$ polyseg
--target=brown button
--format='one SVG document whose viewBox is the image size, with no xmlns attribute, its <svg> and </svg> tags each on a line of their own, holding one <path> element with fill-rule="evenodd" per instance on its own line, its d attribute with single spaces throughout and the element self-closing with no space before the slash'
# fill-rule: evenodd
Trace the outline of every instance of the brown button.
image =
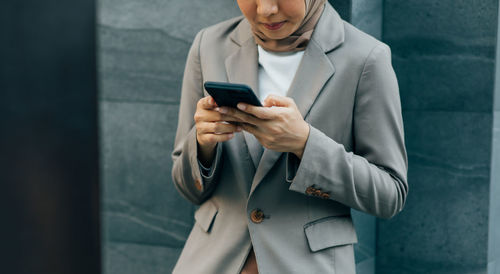
<svg viewBox="0 0 500 274">
<path fill-rule="evenodd" d="M 318 190 L 316 189 L 313 194 L 313 195 L 318 196 L 320 196 L 323 192 L 320 190 Z"/>
<path fill-rule="evenodd" d="M 306 189 L 305 193 L 309 195 L 312 195 L 316 189 L 314 187 L 310 186 Z"/>
<path fill-rule="evenodd" d="M 253 223 L 260 223 L 262 222 L 264 218 L 264 214 L 262 210 L 258 209 L 255 209 L 251 212 L 250 217 Z"/>
<path fill-rule="evenodd" d="M 324 199 L 329 199 L 330 198 L 330 194 L 326 193 L 323 193 L 319 196 Z"/>
<path fill-rule="evenodd" d="M 198 191 L 202 191 L 202 185 L 200 180 L 198 179 L 196 179 L 195 182 L 195 187 Z"/>
</svg>

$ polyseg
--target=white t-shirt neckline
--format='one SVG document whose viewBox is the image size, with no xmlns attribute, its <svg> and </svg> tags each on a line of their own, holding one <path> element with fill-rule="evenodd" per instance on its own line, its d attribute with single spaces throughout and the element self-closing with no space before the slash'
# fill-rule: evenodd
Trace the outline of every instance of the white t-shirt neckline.
<svg viewBox="0 0 500 274">
<path fill-rule="evenodd" d="M 286 96 L 297 71 L 305 51 L 291 52 L 272 52 L 264 50 L 259 44 L 258 46 L 258 62 L 259 64 L 258 73 L 259 98 L 262 103 L 268 95 L 273 94 L 284 96 Z"/>
</svg>

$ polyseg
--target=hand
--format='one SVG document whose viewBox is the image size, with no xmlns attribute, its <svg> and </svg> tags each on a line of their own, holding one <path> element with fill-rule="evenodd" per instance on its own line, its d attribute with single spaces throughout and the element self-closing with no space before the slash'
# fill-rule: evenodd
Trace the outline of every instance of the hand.
<svg viewBox="0 0 500 274">
<path fill-rule="evenodd" d="M 302 158 L 303 151 L 309 134 L 309 125 L 304 120 L 292 98 L 275 95 L 269 95 L 264 102 L 264 108 L 242 103 L 238 103 L 238 109 L 223 107 L 217 109 L 221 114 L 235 118 L 234 120 L 240 122 L 243 129 L 254 135 L 261 144 L 266 148 L 282 152 L 290 152 L 295 154 L 298 158 Z"/>
<path fill-rule="evenodd" d="M 199 159 L 205 166 L 210 166 L 212 161 L 215 147 L 218 142 L 223 142 L 229 140 L 234 136 L 234 132 L 239 132 L 243 129 L 236 124 L 231 124 L 224 121 L 229 121 L 234 120 L 214 110 L 218 106 L 210 95 L 206 97 L 202 98 L 198 101 L 196 111 L 194 115 L 194 119 L 196 128 L 196 134 L 199 152 Z"/>
</svg>

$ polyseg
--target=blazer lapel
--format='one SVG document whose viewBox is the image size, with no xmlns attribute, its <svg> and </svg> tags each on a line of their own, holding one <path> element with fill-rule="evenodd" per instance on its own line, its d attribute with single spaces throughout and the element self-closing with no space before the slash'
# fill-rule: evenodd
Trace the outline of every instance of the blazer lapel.
<svg viewBox="0 0 500 274">
<path fill-rule="evenodd" d="M 293 98 L 300 112 L 305 119 L 316 98 L 317 98 L 326 82 L 331 78 L 335 71 L 333 65 L 320 47 L 312 40 L 306 50 L 296 74 L 288 91 L 287 96 Z M 265 149 L 255 174 L 251 189 L 250 195 L 274 165 L 283 152 L 281 152 Z"/>
<path fill-rule="evenodd" d="M 287 96 L 293 98 L 305 120 L 314 102 L 327 82 L 335 72 L 335 68 L 326 53 L 333 50 L 344 42 L 344 28 L 343 21 L 331 5 L 327 2 L 322 15 L 316 26 L 313 34 L 288 92 Z M 244 18 L 231 35 L 231 39 L 240 47 L 227 58 L 225 64 L 229 82 L 248 84 L 258 95 L 258 55 L 256 43 L 252 38 L 249 24 Z M 267 149 L 262 151 L 262 147 L 253 135 L 243 132 L 244 138 L 249 152 L 256 168 L 249 196 L 250 196 L 283 153 Z"/>
<path fill-rule="evenodd" d="M 335 68 L 326 53 L 334 49 L 344 41 L 344 36 L 343 23 L 337 12 L 327 3 L 325 7 L 324 12 L 317 25 L 299 66 L 293 81 L 287 93 L 287 96 L 293 98 L 300 112 L 305 120 L 314 102 L 319 95 L 327 81 L 332 77 L 335 72 Z M 249 197 L 250 196 L 283 153 L 267 149 L 265 149 L 256 171 L 252 184 Z"/>
<path fill-rule="evenodd" d="M 250 86 L 257 96 L 259 95 L 258 86 L 258 54 L 257 47 L 253 39 L 249 38 L 244 41 L 239 48 L 229 56 L 226 58 L 225 63 L 226 71 L 229 82 L 234 83 L 241 83 Z M 255 168 L 257 168 L 261 157 L 263 148 L 255 137 L 251 134 L 243 130 L 244 139 Z"/>
</svg>

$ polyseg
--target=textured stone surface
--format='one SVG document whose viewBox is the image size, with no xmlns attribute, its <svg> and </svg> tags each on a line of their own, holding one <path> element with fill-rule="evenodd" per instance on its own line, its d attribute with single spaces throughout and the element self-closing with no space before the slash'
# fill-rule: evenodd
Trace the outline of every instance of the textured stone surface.
<svg viewBox="0 0 500 274">
<path fill-rule="evenodd" d="M 406 110 L 414 110 L 477 111 L 488 112 L 492 110 L 492 97 L 496 35 L 497 1 L 493 0 L 479 1 L 472 5 L 468 0 L 424 1 L 413 0 L 409 1 L 386 0 L 384 8 L 384 41 L 390 45 L 393 51 L 394 64 L 399 77 L 403 107 Z"/>
<path fill-rule="evenodd" d="M 365 32 L 373 36 L 378 39 L 381 39 L 382 35 L 382 28 L 383 6 L 383 0 L 352 0 L 352 17 L 350 22 L 355 26 Z"/>
<path fill-rule="evenodd" d="M 401 92 L 402 105 L 404 110 L 452 111 L 491 112 L 492 108 L 493 71 L 494 61 L 493 57 L 488 58 L 476 56 L 474 50 L 467 54 L 462 53 L 458 54 L 416 55 L 406 55 L 406 47 L 388 42 L 393 52 L 393 63 L 398 75 Z"/>
<path fill-rule="evenodd" d="M 389 221 L 379 220 L 378 227 L 377 258 L 377 273 L 479 273 L 485 269 L 487 239 L 490 142 L 491 126 L 491 114 L 476 113 L 429 112 L 407 111 L 404 115 L 408 138 L 407 146 L 410 166 L 409 173 L 410 192 L 404 211 Z"/>
<path fill-rule="evenodd" d="M 341 17 L 343 19 L 349 22 L 351 21 L 352 15 L 352 0 L 328 0 L 330 4 L 334 7 Z M 362 0 L 360 1 L 364 1 L 366 0 Z"/>
<path fill-rule="evenodd" d="M 180 248 L 174 248 L 157 245 L 148 245 L 116 242 L 110 243 L 109 242 L 104 245 L 105 250 L 104 257 L 104 266 L 107 273 L 132 274 L 148 274 L 171 273 L 178 256 L 181 250 Z"/>
<path fill-rule="evenodd" d="M 355 210 L 351 210 L 353 220 L 358 238 L 358 243 L 354 245 L 357 274 L 369 274 L 375 272 L 376 246 L 376 219 L 375 217 L 359 211 Z"/>
<path fill-rule="evenodd" d="M 404 117 L 405 133 L 409 159 L 409 177 L 410 191 L 404 211 L 393 219 L 378 221 L 377 248 L 377 273 L 486 273 L 489 217 L 490 171 L 498 168 L 491 165 L 491 147 L 496 33 L 498 1 L 490 0 L 477 2 L 449 0 L 442 1 L 408 1 L 386 0 L 384 4 L 383 40 L 391 46 L 393 53 L 393 64 L 399 79 Z"/>
<path fill-rule="evenodd" d="M 178 248 L 182 247 L 193 223 L 193 206 L 178 195 L 173 185 L 171 177 L 171 155 L 176 125 L 173 121 L 177 118 L 178 106 L 173 105 L 142 103 L 105 102 L 101 104 L 101 128 L 102 178 L 104 183 L 103 194 L 104 240 L 108 241 L 129 242 L 153 245 L 161 245 Z"/>
<path fill-rule="evenodd" d="M 181 82 L 185 62 L 190 42 L 175 38 L 159 30 L 153 29 L 134 29 L 118 28 L 102 25 L 100 29 L 100 53 L 101 98 L 105 100 L 122 100 L 140 102 L 152 102 L 179 103 Z"/>
</svg>

